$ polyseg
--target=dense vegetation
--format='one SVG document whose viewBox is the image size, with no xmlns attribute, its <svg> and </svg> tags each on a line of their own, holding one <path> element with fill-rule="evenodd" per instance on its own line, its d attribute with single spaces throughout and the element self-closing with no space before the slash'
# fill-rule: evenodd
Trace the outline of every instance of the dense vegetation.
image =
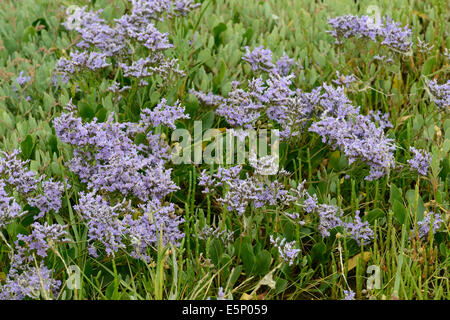
<svg viewBox="0 0 450 320">
<path fill-rule="evenodd" d="M 450 299 L 449 279 L 450 85 L 449 7 L 446 0 L 419 1 L 209 0 L 200 1 L 180 0 L 71 0 L 5 0 L 0 2 L 0 255 L 0 299 Z M 251 153 L 244 164 L 199 162 L 196 156 L 221 142 L 217 133 L 228 132 L 245 142 L 250 129 L 258 132 L 279 130 L 279 156 L 254 159 Z M 175 131 L 192 134 L 192 151 L 184 151 L 192 161 L 173 161 L 183 142 L 174 139 Z M 264 172 L 276 159 L 280 169 L 275 175 Z M 213 159 L 220 159 L 220 148 L 215 150 Z"/>
</svg>

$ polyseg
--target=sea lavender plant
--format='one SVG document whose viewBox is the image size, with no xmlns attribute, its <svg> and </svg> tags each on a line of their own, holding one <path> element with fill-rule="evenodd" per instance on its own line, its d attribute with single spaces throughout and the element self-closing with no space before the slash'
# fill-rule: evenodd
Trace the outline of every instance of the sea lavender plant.
<svg viewBox="0 0 450 320">
<path fill-rule="evenodd" d="M 294 262 L 301 250 L 295 248 L 296 244 L 296 241 L 286 242 L 288 241 L 284 238 L 280 237 L 274 238 L 273 235 L 270 235 L 270 243 L 276 248 L 277 248 L 280 258 L 290 266 L 293 265 Z"/>
<path fill-rule="evenodd" d="M 418 236 L 419 238 L 423 240 L 427 238 L 430 234 L 430 233 L 435 234 L 439 228 L 443 225 L 444 221 L 441 215 L 437 213 L 432 212 L 428 212 L 422 220 L 417 222 L 417 226 L 414 227 L 412 231 L 413 236 Z"/>
<path fill-rule="evenodd" d="M 445 110 L 449 110 L 450 106 L 450 80 L 448 80 L 445 84 L 439 85 L 438 84 L 436 80 L 430 80 L 427 85 L 432 99 L 432 100 L 438 108 L 439 109 Z"/>
<path fill-rule="evenodd" d="M 43 224 L 37 223 L 32 224 L 32 232 L 28 235 L 19 234 L 18 239 L 15 243 L 15 248 L 16 252 L 12 255 L 10 268 L 6 278 L 5 284 L 0 286 L 0 300 L 21 300 L 27 298 L 37 299 L 41 297 L 47 299 L 57 295 L 61 282 L 52 278 L 52 270 L 47 267 L 44 262 L 44 258 L 47 257 L 49 250 L 55 250 L 58 243 L 69 241 L 66 237 L 67 233 L 64 229 L 67 227 L 56 224 L 50 226 L 47 222 Z"/>
<path fill-rule="evenodd" d="M 411 147 L 410 148 L 410 152 L 414 153 L 413 154 L 413 158 L 407 161 L 410 166 L 410 170 L 415 170 L 420 174 L 424 176 L 426 176 L 432 159 L 431 154 L 425 150 L 415 149 L 417 148 Z"/>
<path fill-rule="evenodd" d="M 319 217 L 319 224 L 318 229 L 322 236 L 322 237 L 326 237 L 330 236 L 330 231 L 335 228 L 340 226 L 344 226 L 342 219 L 342 211 L 338 207 L 331 205 L 324 204 L 320 204 L 317 209 Z"/>
<path fill-rule="evenodd" d="M 344 294 L 345 296 L 343 300 L 355 300 L 355 292 L 350 289 L 348 290 L 344 290 Z"/>
<path fill-rule="evenodd" d="M 337 79 L 336 80 L 332 80 L 336 85 L 340 86 L 344 85 L 347 89 L 348 88 L 350 84 L 356 81 L 356 79 L 354 75 L 352 74 L 345 76 L 340 74 L 339 71 L 336 70 L 336 75 Z"/>
<path fill-rule="evenodd" d="M 354 221 L 349 223 L 345 224 L 346 233 L 350 235 L 357 243 L 358 245 L 370 243 L 374 236 L 374 233 L 372 229 L 371 230 L 367 221 L 362 222 L 360 217 L 359 216 L 359 211 L 358 209 L 355 213 L 355 217 Z"/>
<path fill-rule="evenodd" d="M 324 113 L 319 121 L 312 124 L 309 130 L 322 136 L 322 142 L 328 142 L 334 148 L 340 148 L 348 158 L 350 164 L 359 159 L 367 163 L 370 168 L 370 174 L 364 178 L 370 181 L 384 176 L 390 169 L 395 167 L 394 152 L 396 148 L 392 139 L 386 138 L 383 127 L 377 127 L 370 117 L 358 114 L 358 110 L 352 107 L 338 108 L 336 112 L 337 116 L 331 116 L 326 113 Z"/>
<path fill-rule="evenodd" d="M 48 212 L 52 210 L 56 212 L 60 211 L 62 194 L 64 188 L 62 183 L 53 181 L 53 179 L 45 180 L 45 175 L 40 176 L 27 168 L 29 161 L 23 161 L 19 159 L 21 149 L 16 149 L 10 153 L 2 152 L 4 157 L 0 157 L 0 192 L 4 204 L 8 203 L 12 206 L 8 209 L 4 208 L 5 217 L 19 217 L 23 214 L 17 201 L 14 198 L 7 196 L 6 189 L 15 190 L 23 202 L 39 209 L 39 214 L 34 218 L 37 219 L 42 217 Z M 69 189 L 70 185 L 66 184 Z"/>
<path fill-rule="evenodd" d="M 394 22 L 389 16 L 384 17 L 380 24 L 374 23 L 372 18 L 364 15 L 360 17 L 348 15 L 333 18 L 329 18 L 328 23 L 334 28 L 328 32 L 335 38 L 337 44 L 342 44 L 344 39 L 355 37 L 358 38 L 367 38 L 373 41 L 377 41 L 379 40 L 382 45 L 385 45 L 396 51 L 403 53 L 410 51 L 412 44 L 410 37 L 412 33 L 410 29 L 406 26 L 402 28 L 399 23 Z"/>
</svg>

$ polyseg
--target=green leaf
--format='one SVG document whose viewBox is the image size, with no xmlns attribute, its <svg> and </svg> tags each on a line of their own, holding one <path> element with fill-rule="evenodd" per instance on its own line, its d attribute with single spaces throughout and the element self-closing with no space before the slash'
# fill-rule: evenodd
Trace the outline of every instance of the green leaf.
<svg viewBox="0 0 450 320">
<path fill-rule="evenodd" d="M 34 145 L 33 139 L 31 135 L 27 135 L 25 139 L 20 143 L 21 147 L 22 155 L 25 161 L 26 160 L 31 159 L 33 151 Z"/>
<path fill-rule="evenodd" d="M 432 73 L 433 71 L 433 69 L 436 64 L 436 57 L 431 57 L 425 62 L 422 68 L 422 75 L 426 75 L 426 76 Z"/>
<path fill-rule="evenodd" d="M 24 31 L 22 35 L 22 40 L 23 42 L 27 42 L 31 40 L 32 38 L 33 37 L 37 35 L 37 33 L 34 27 L 32 26 L 28 26 Z"/>
<path fill-rule="evenodd" d="M 256 259 L 256 263 L 254 273 L 257 275 L 263 275 L 268 273 L 270 269 L 271 259 L 271 257 L 270 253 L 266 250 L 262 250 L 257 254 Z"/>
<path fill-rule="evenodd" d="M 209 111 L 209 112 L 205 114 L 202 118 L 202 130 L 204 131 L 209 129 L 212 128 L 214 121 L 215 114 L 214 111 Z"/>
<path fill-rule="evenodd" d="M 218 266 L 220 257 L 221 257 L 224 249 L 223 248 L 223 243 L 221 242 L 217 239 L 213 239 L 210 243 L 209 245 L 209 249 L 208 253 L 210 258 L 214 265 Z"/>
<path fill-rule="evenodd" d="M 312 247 L 311 252 L 311 258 L 313 262 L 317 262 L 321 264 L 326 263 L 328 260 L 327 254 L 327 250 L 326 246 L 322 240 L 321 241 L 317 243 Z"/>
<path fill-rule="evenodd" d="M 247 275 L 251 275 L 255 267 L 256 260 L 255 256 L 253 252 L 253 248 L 249 242 L 245 241 L 242 245 L 240 255 L 241 259 L 243 263 L 244 269 Z"/>
<path fill-rule="evenodd" d="M 395 200 L 396 200 L 403 203 L 402 192 L 399 188 L 397 188 L 395 184 L 391 183 L 390 195 L 390 199 L 389 202 L 390 202 L 392 206 Z"/>
<path fill-rule="evenodd" d="M 79 107 L 79 114 L 82 118 L 83 120 L 87 121 L 91 121 L 94 117 L 95 115 L 94 110 L 89 104 L 85 103 L 81 103 Z"/>
<path fill-rule="evenodd" d="M 392 209 L 394 213 L 394 218 L 399 224 L 403 224 L 406 222 L 407 216 L 407 211 L 406 209 L 400 201 L 396 200 L 393 201 Z"/>
<path fill-rule="evenodd" d="M 248 28 L 244 34 L 243 35 L 243 45 L 248 44 L 251 40 L 254 33 L 254 32 L 252 28 Z"/>
<path fill-rule="evenodd" d="M 98 122 L 104 122 L 106 119 L 108 111 L 104 107 L 100 107 L 95 114 L 96 119 L 97 117 Z"/>
<path fill-rule="evenodd" d="M 384 211 L 378 208 L 372 210 L 360 220 L 364 221 L 368 221 L 370 225 L 373 225 L 376 220 L 385 216 L 385 215 Z"/>
<path fill-rule="evenodd" d="M 213 28 L 213 32 L 215 45 L 217 48 L 221 43 L 222 42 L 220 36 L 223 32 L 227 30 L 227 26 L 223 23 L 220 23 Z"/>
</svg>

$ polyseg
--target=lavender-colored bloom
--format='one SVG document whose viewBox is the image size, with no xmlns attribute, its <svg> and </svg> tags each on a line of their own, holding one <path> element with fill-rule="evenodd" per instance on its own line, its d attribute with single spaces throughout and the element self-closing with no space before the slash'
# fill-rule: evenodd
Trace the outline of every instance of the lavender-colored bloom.
<svg viewBox="0 0 450 320">
<path fill-rule="evenodd" d="M 17 158 L 22 151 L 19 149 L 15 149 L 12 153 L 1 152 L 3 156 L 0 160 L 0 178 L 3 178 L 7 186 L 14 187 L 19 193 L 23 194 L 27 194 L 37 190 L 39 182 L 42 180 L 42 177 L 35 177 L 37 176 L 35 172 L 26 169 L 27 165 L 30 161 L 23 161 Z"/>
<path fill-rule="evenodd" d="M 244 212 L 249 204 L 253 204 L 255 208 L 259 208 L 265 205 L 289 205 L 298 199 L 298 197 L 290 195 L 288 190 L 286 190 L 282 184 L 277 181 L 269 182 L 262 182 L 257 174 L 250 176 L 248 173 L 244 179 L 240 178 L 241 166 L 236 166 L 228 169 L 219 167 L 218 172 L 210 177 L 203 171 L 199 179 L 199 185 L 206 187 L 209 193 L 212 189 L 216 190 L 219 187 L 226 186 L 227 191 L 225 195 L 217 200 L 229 210 L 234 210 L 241 216 Z"/>
<path fill-rule="evenodd" d="M 374 236 L 374 234 L 373 230 L 371 230 L 367 221 L 363 222 L 361 220 L 359 216 L 359 211 L 356 211 L 355 217 L 354 221 L 345 225 L 346 233 L 347 233 L 356 241 L 358 245 L 370 243 Z"/>
<path fill-rule="evenodd" d="M 444 221 L 441 215 L 437 213 L 431 212 L 429 212 L 422 220 L 417 222 L 417 226 L 414 227 L 412 231 L 414 237 L 417 233 L 420 239 L 426 239 L 429 235 L 431 230 L 431 234 L 432 232 L 434 235 L 444 222 Z M 418 231 L 417 229 L 418 226 Z"/>
<path fill-rule="evenodd" d="M 42 182 L 43 194 L 36 197 L 29 198 L 28 203 L 32 206 L 36 207 L 40 210 L 40 214 L 34 218 L 37 219 L 44 216 L 44 214 L 52 210 L 56 212 L 60 211 L 61 206 L 61 202 L 62 194 L 64 191 L 64 187 L 63 183 L 59 182 L 54 182 L 51 178 L 50 180 Z"/>
<path fill-rule="evenodd" d="M 136 258 L 149 262 L 151 259 L 147 252 L 148 249 L 157 247 L 158 241 L 164 246 L 170 244 L 179 245 L 181 240 L 185 235 L 180 230 L 180 226 L 185 220 L 174 215 L 174 205 L 162 206 L 159 201 L 151 201 L 144 205 L 139 206 L 143 213 L 138 219 L 134 218 L 128 213 L 121 222 L 125 226 L 124 235 L 128 238 L 133 249 L 130 254 Z"/>
<path fill-rule="evenodd" d="M 348 88 L 350 84 L 356 81 L 356 79 L 354 75 L 352 74 L 345 76 L 340 74 L 339 71 L 336 70 L 336 74 L 337 78 L 336 80 L 332 80 L 335 84 L 340 85 L 338 86 L 343 85 Z"/>
<path fill-rule="evenodd" d="M 257 47 L 252 51 L 250 51 L 249 47 L 245 47 L 246 53 L 242 59 L 250 63 L 253 71 L 257 71 L 260 70 L 266 72 L 271 72 L 275 67 L 272 61 L 272 51 L 268 49 L 264 49 L 264 45 L 259 47 Z"/>
<path fill-rule="evenodd" d="M 273 235 L 270 235 L 270 240 L 271 244 L 273 244 L 275 248 L 277 248 L 280 256 L 283 261 L 289 264 L 289 266 L 293 265 L 294 262 L 301 250 L 295 248 L 296 242 L 295 240 L 290 242 L 287 242 L 285 238 L 279 238 L 281 237 L 274 238 Z"/>
<path fill-rule="evenodd" d="M 0 288 L 0 300 L 22 300 L 26 298 L 37 299 L 41 298 L 41 292 L 44 291 L 46 294 L 42 298 L 50 298 L 51 295 L 56 296 L 58 290 L 61 285 L 61 281 L 52 279 L 52 271 L 46 267 L 42 262 L 39 267 L 28 265 L 19 271 L 15 269 L 12 269 L 7 276 L 6 281 Z"/>
<path fill-rule="evenodd" d="M 41 297 L 41 292 L 44 292 L 43 298 L 50 298 L 56 295 L 57 291 L 61 284 L 59 280 L 52 279 L 52 271 L 45 266 L 43 258 L 47 257 L 49 249 L 54 248 L 56 244 L 69 240 L 64 238 L 68 234 L 64 230 L 65 226 L 54 224 L 54 225 L 34 223 L 32 226 L 32 232 L 28 235 L 19 234 L 18 239 L 15 243 L 15 248 L 16 252 L 12 255 L 9 272 L 4 285 L 0 286 L 0 300 L 21 300 L 27 298 L 37 299 Z"/>
<path fill-rule="evenodd" d="M 193 90 L 195 89 L 190 89 L 189 93 L 193 95 L 203 104 L 209 106 L 217 106 L 224 102 L 226 98 L 220 97 L 222 96 L 212 94 L 212 91 L 207 94 L 203 93 L 204 92 Z"/>
<path fill-rule="evenodd" d="M 348 158 L 350 164 L 360 158 L 370 166 L 370 173 L 365 179 L 370 181 L 384 176 L 389 170 L 395 166 L 394 151 L 396 147 L 391 139 L 386 138 L 382 127 L 377 127 L 370 117 L 358 114 L 358 110 L 350 106 L 343 108 L 339 108 L 335 111 L 337 116 L 329 116 L 324 114 L 319 122 L 313 123 L 309 130 L 322 136 L 322 142 L 328 142 L 333 148 L 340 148 Z"/>
<path fill-rule="evenodd" d="M 22 216 L 27 213 L 22 210 L 20 206 L 16 201 L 14 197 L 8 196 L 5 190 L 5 183 L 0 179 L 0 232 L 5 226 L 9 224 L 15 219 Z"/>
<path fill-rule="evenodd" d="M 24 71 L 21 71 L 19 75 L 16 79 L 16 82 L 21 86 L 22 86 L 27 83 L 31 82 L 32 79 L 31 76 L 26 76 L 24 75 Z M 12 86 L 14 91 L 17 92 L 18 92 L 18 89 L 14 83 Z"/>
<path fill-rule="evenodd" d="M 138 210 L 134 209 L 124 200 L 116 205 L 112 206 L 102 197 L 91 192 L 87 194 L 81 192 L 80 203 L 75 209 L 79 211 L 88 224 L 89 232 L 89 239 L 90 244 L 89 251 L 91 255 L 97 256 L 97 251 L 94 243 L 99 242 L 104 245 L 107 255 L 115 255 L 119 249 L 127 250 L 128 246 L 133 247 L 130 251 L 131 256 L 149 262 L 150 258 L 147 253 L 147 249 L 157 245 L 158 239 L 162 234 L 162 244 L 166 245 L 170 243 L 177 245 L 184 235 L 179 229 L 180 224 L 184 222 L 184 220 L 173 215 L 174 208 L 172 203 L 170 206 L 161 206 L 160 201 L 151 201 L 144 205 L 140 205 L 139 210 L 143 214 L 137 218 L 132 217 L 137 214 Z"/>
<path fill-rule="evenodd" d="M 343 38 L 347 39 L 353 37 L 362 38 L 364 37 L 376 41 L 380 38 L 381 44 L 389 47 L 396 51 L 399 51 L 405 53 L 411 49 L 412 43 L 409 39 L 411 35 L 411 30 L 406 26 L 402 28 L 399 23 L 394 22 L 387 15 L 379 25 L 375 23 L 372 18 L 364 15 L 360 17 L 350 15 L 346 15 L 328 19 L 328 23 L 334 28 L 329 33 L 335 37 L 337 45 L 343 43 Z"/>
<path fill-rule="evenodd" d="M 199 239 L 206 240 L 209 238 L 215 238 L 219 240 L 224 243 L 228 244 L 234 242 L 234 236 L 233 232 L 227 229 L 214 228 L 207 225 L 205 225 L 205 227 L 200 230 L 198 236 Z"/>
<path fill-rule="evenodd" d="M 112 65 L 106 62 L 106 55 L 102 53 L 94 52 L 89 52 L 91 53 L 85 51 L 81 52 L 71 52 L 70 55 L 71 60 L 64 58 L 60 58 L 56 66 L 56 71 L 66 75 L 70 74 L 74 74 L 81 71 L 85 69 L 89 69 L 93 71 L 96 71 L 100 69 L 105 68 Z"/>
<path fill-rule="evenodd" d="M 119 191 L 124 195 L 133 195 L 144 201 L 150 198 L 160 199 L 178 188 L 170 179 L 170 170 L 165 170 L 164 165 L 168 158 L 168 149 L 161 144 L 164 143 L 150 132 L 147 133 L 141 124 L 124 123 L 123 124 L 112 122 L 112 114 L 105 123 L 97 123 L 95 118 L 93 122 L 83 124 L 80 118 L 76 117 L 72 112 L 63 114 L 54 120 L 54 127 L 59 138 L 64 142 L 71 144 L 75 147 L 74 157 L 71 161 L 70 169 L 81 177 L 82 182 L 87 183 L 89 188 L 111 192 Z M 148 144 L 135 145 L 133 137 L 138 133 L 145 133 Z"/>
<path fill-rule="evenodd" d="M 181 75 L 185 74 L 180 70 L 178 69 L 177 60 L 178 59 L 166 60 L 163 55 L 159 54 L 155 54 L 146 58 L 142 58 L 136 61 L 133 61 L 131 65 L 128 65 L 124 63 L 119 63 L 119 66 L 124 70 L 124 76 L 128 77 L 141 78 L 150 77 L 156 74 L 163 76 L 167 76 L 171 72 L 177 73 L 177 74 Z"/>
<path fill-rule="evenodd" d="M 178 100 L 173 107 L 166 104 L 167 100 L 163 98 L 159 104 L 152 110 L 147 108 L 142 110 L 141 118 L 141 122 L 145 126 L 149 127 L 148 123 L 155 127 L 161 124 L 165 125 L 173 129 L 176 129 L 175 122 L 180 119 L 189 119 L 189 115 L 185 114 L 185 108 L 180 106 L 180 102 Z"/>
<path fill-rule="evenodd" d="M 320 233 L 321 233 L 322 237 L 326 237 L 330 236 L 330 231 L 335 228 L 340 226 L 344 226 L 342 219 L 342 211 L 338 207 L 331 205 L 324 204 L 320 204 L 317 210 L 320 220 L 318 228 Z"/>
<path fill-rule="evenodd" d="M 427 85 L 431 95 L 432 100 L 439 109 L 444 109 L 442 110 L 449 109 L 450 107 L 450 80 L 448 80 L 445 84 L 439 85 L 438 85 L 436 80 L 430 80 Z"/>
<path fill-rule="evenodd" d="M 68 226 L 62 226 L 58 224 L 49 225 L 46 221 L 43 225 L 37 222 L 32 225 L 33 229 L 31 234 L 26 236 L 19 234 L 18 239 L 22 241 L 26 244 L 27 248 L 27 253 L 30 254 L 32 249 L 39 257 L 45 258 L 49 249 L 51 248 L 51 244 L 60 243 L 58 242 L 70 241 L 64 236 L 67 236 L 67 233 L 64 229 Z"/>
<path fill-rule="evenodd" d="M 312 197 L 308 194 L 307 193 L 307 197 L 303 203 L 304 210 L 308 213 L 310 213 L 318 209 L 318 201 L 317 196 L 315 193 Z"/>
<path fill-rule="evenodd" d="M 295 61 L 285 54 L 276 62 L 276 72 L 277 72 L 282 76 L 287 76 L 290 72 L 291 68 L 295 65 Z"/>
<path fill-rule="evenodd" d="M 104 199 L 99 195 L 97 195 L 93 192 L 88 193 L 80 192 L 79 204 L 75 206 L 75 210 L 79 211 L 83 218 L 87 222 L 89 233 L 88 232 L 89 251 L 90 255 L 97 256 L 97 250 L 92 242 L 97 241 L 104 245 L 107 255 L 113 255 L 121 248 L 125 248 L 125 244 L 122 243 L 122 236 L 123 238 L 125 228 L 119 219 L 120 214 L 127 212 L 130 208 L 126 205 L 124 201 L 112 206 Z"/>
<path fill-rule="evenodd" d="M 410 166 L 410 170 L 415 170 L 420 174 L 426 176 L 430 165 L 431 163 L 432 158 L 430 153 L 424 150 L 420 150 L 413 147 L 410 147 L 410 152 L 414 153 L 413 154 L 413 158 L 407 161 Z"/>
<path fill-rule="evenodd" d="M 344 294 L 345 296 L 343 300 L 355 300 L 355 292 L 351 290 L 344 290 Z"/>
</svg>

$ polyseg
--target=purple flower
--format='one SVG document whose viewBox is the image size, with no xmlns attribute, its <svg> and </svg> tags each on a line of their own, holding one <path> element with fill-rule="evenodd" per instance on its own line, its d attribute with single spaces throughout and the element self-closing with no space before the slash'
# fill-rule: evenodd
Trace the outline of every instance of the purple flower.
<svg viewBox="0 0 450 320">
<path fill-rule="evenodd" d="M 63 183 L 59 182 L 54 182 L 51 178 L 50 180 L 42 182 L 43 194 L 38 196 L 34 197 L 28 199 L 28 203 L 32 206 L 36 207 L 40 210 L 40 214 L 34 218 L 37 219 L 43 217 L 45 213 L 50 212 L 48 211 L 53 210 L 57 213 L 61 207 L 61 202 L 62 194 L 64 191 L 64 187 Z"/>
<path fill-rule="evenodd" d="M 407 161 L 410 166 L 410 170 L 415 170 L 420 174 L 424 176 L 426 176 L 428 171 L 428 169 L 431 163 L 432 158 L 430 153 L 424 150 L 420 150 L 413 147 L 410 147 L 410 152 L 414 153 L 413 154 L 413 158 Z"/>
<path fill-rule="evenodd" d="M 328 22 L 334 29 L 328 32 L 335 37 L 337 44 L 342 44 L 344 39 L 355 37 L 360 38 L 367 38 L 376 41 L 380 39 L 380 43 L 389 47 L 396 51 L 405 52 L 409 51 L 412 47 L 412 43 L 409 39 L 411 35 L 411 30 L 406 26 L 402 28 L 399 23 L 394 22 L 387 16 L 382 20 L 380 24 L 375 23 L 372 18 L 364 15 L 360 17 L 350 15 L 346 15 L 328 19 Z"/>
<path fill-rule="evenodd" d="M 430 232 L 431 231 L 434 235 L 444 222 L 444 221 L 441 215 L 437 213 L 431 212 L 429 212 L 422 220 L 417 222 L 417 226 L 413 228 L 412 232 L 415 237 L 417 233 L 420 239 L 425 239 L 429 236 Z"/>
<path fill-rule="evenodd" d="M 438 85 L 436 80 L 433 80 L 428 82 L 428 88 L 430 92 L 432 100 L 439 109 L 443 109 L 444 110 L 450 108 L 450 80 L 448 80 L 445 84 L 439 85 Z"/>
<path fill-rule="evenodd" d="M 185 108 L 180 106 L 179 100 L 176 102 L 174 106 L 169 106 L 166 104 L 167 100 L 163 98 L 159 104 L 152 110 L 147 108 L 142 110 L 141 117 L 141 123 L 145 126 L 150 127 L 149 124 L 155 127 L 161 124 L 165 125 L 176 130 L 175 121 L 181 119 L 188 119 L 189 115 L 185 114 Z"/>
<path fill-rule="evenodd" d="M 366 244 L 370 243 L 374 236 L 374 234 L 373 230 L 371 230 L 367 221 L 363 222 L 361 222 L 361 220 L 359 216 L 359 211 L 356 211 L 354 221 L 346 224 L 345 226 L 346 232 L 347 233 L 356 241 L 358 245 L 361 245 L 361 243 Z"/>
<path fill-rule="evenodd" d="M 338 85 L 338 86 L 343 85 L 347 88 L 348 88 L 350 84 L 356 81 L 356 79 L 354 75 L 352 74 L 345 76 L 340 74 L 339 71 L 336 70 L 336 74 L 337 78 L 336 80 L 332 80 L 334 83 Z"/>
<path fill-rule="evenodd" d="M 334 148 L 338 148 L 342 150 L 347 157 L 350 164 L 359 159 L 367 163 L 370 168 L 370 173 L 365 179 L 370 181 L 384 176 L 389 170 L 395 166 L 394 151 L 396 149 L 392 139 L 386 138 L 383 130 L 386 123 L 377 127 L 375 123 L 371 120 L 370 116 L 365 116 L 358 114 L 358 109 L 347 105 L 341 106 L 337 105 L 337 108 L 332 108 L 337 116 L 323 114 L 320 121 L 313 123 L 309 131 L 317 133 L 322 136 L 322 141 L 327 142 Z"/>
<path fill-rule="evenodd" d="M 344 290 L 344 294 L 345 296 L 343 300 L 355 300 L 355 292 L 351 290 Z"/>
<path fill-rule="evenodd" d="M 331 205 L 324 204 L 320 204 L 317 210 L 319 217 L 319 224 L 318 228 L 320 233 L 321 233 L 322 237 L 326 237 L 330 236 L 330 231 L 335 228 L 340 226 L 344 226 L 342 219 L 342 211 L 338 207 Z"/>
<path fill-rule="evenodd" d="M 265 72 L 271 72 L 276 67 L 272 62 L 272 51 L 268 49 L 264 49 L 264 45 L 259 47 L 257 47 L 252 51 L 250 51 L 249 47 L 245 47 L 246 53 L 242 59 L 248 62 L 251 66 L 253 71 L 261 70 Z"/>
<path fill-rule="evenodd" d="M 295 60 L 290 58 L 285 53 L 276 63 L 276 71 L 282 76 L 287 76 L 290 72 L 291 68 L 295 65 Z"/>
<path fill-rule="evenodd" d="M 279 238 L 281 237 L 274 238 L 273 235 L 270 235 L 270 240 L 271 244 L 273 244 L 275 248 L 277 248 L 280 256 L 283 261 L 289 264 L 289 266 L 293 265 L 294 262 L 301 250 L 295 248 L 296 242 L 295 240 L 290 242 L 287 242 L 285 238 Z"/>
<path fill-rule="evenodd" d="M 26 214 L 19 205 L 16 201 L 14 197 L 8 196 L 5 190 L 5 183 L 0 179 L 0 232 L 6 225 L 10 224 L 13 220 L 22 216 Z"/>
</svg>

